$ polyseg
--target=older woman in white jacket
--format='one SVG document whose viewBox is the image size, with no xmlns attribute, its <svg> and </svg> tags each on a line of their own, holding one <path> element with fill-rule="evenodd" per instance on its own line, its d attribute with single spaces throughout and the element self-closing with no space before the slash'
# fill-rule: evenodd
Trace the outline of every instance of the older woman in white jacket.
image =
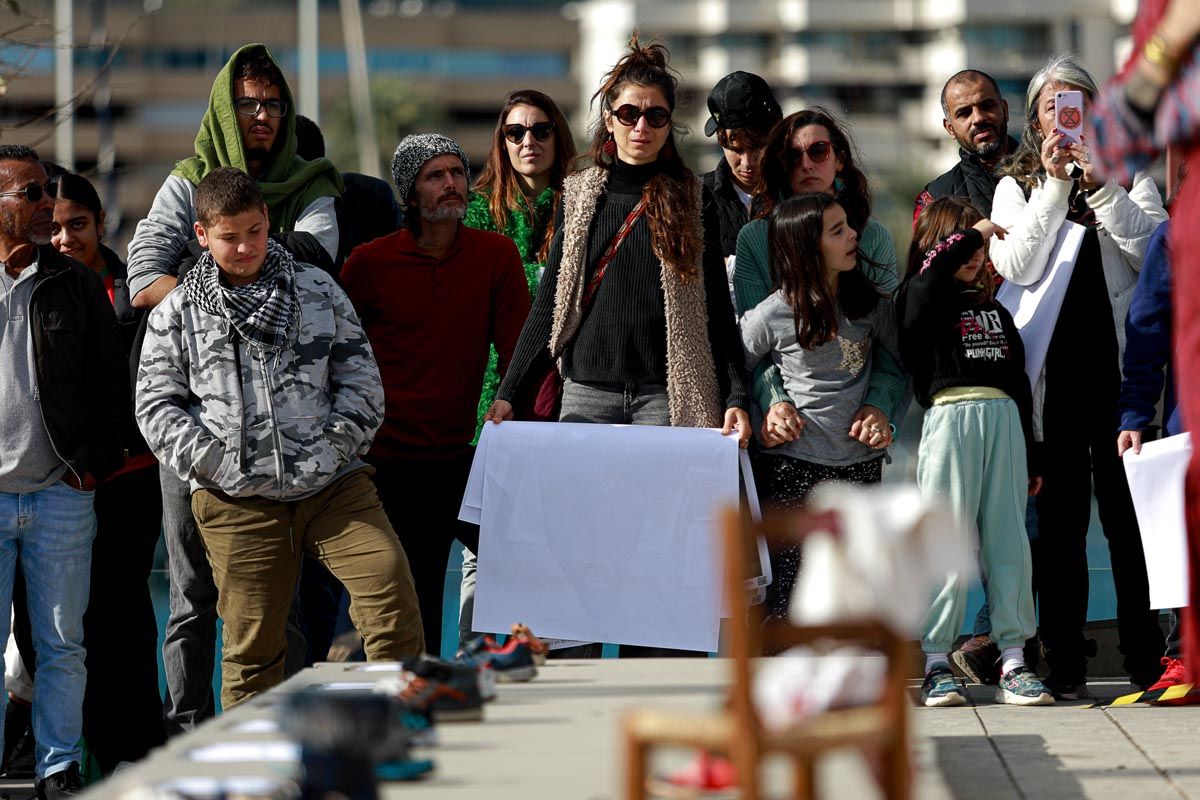
<svg viewBox="0 0 1200 800">
<path fill-rule="evenodd" d="M 1051 672 L 1045 684 L 1062 700 L 1086 696 L 1086 659 L 1089 649 L 1082 632 L 1087 615 L 1088 583 L 1086 537 L 1090 519 L 1090 495 L 1094 491 L 1110 553 L 1117 598 L 1118 629 L 1125 667 L 1134 682 L 1145 687 L 1158 679 L 1164 642 L 1155 611 L 1150 611 L 1144 556 L 1124 472 L 1113 443 L 1118 427 L 1117 405 L 1125 318 L 1150 235 L 1167 216 L 1153 180 L 1139 174 L 1131 190 L 1096 180 L 1085 140 L 1073 144 L 1056 129 L 1055 92 L 1080 89 L 1089 103 L 1099 93 L 1093 78 L 1069 56 L 1053 58 L 1029 83 L 1022 143 L 1001 169 L 1002 177 L 995 194 L 991 220 L 1008 231 L 1004 238 L 992 238 L 990 254 L 999 275 L 1019 285 L 1032 285 L 1045 275 L 1061 227 L 1068 221 L 1084 226 L 1084 235 L 1040 375 L 1033 383 L 1035 447 L 1044 485 L 1036 500 L 1038 524 L 1033 540 L 1034 586 L 1040 601 L 1040 635 Z"/>
</svg>

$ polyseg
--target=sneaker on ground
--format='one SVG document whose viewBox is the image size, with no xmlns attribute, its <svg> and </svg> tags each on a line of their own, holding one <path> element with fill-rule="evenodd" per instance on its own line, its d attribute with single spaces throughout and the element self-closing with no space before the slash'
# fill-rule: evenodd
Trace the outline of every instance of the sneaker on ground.
<svg viewBox="0 0 1200 800">
<path fill-rule="evenodd" d="M 36 793 L 39 800 L 56 800 L 57 798 L 73 796 L 84 790 L 84 784 L 80 772 L 80 768 L 78 762 L 71 762 L 66 769 L 53 773 L 35 783 Z"/>
<path fill-rule="evenodd" d="M 927 674 L 924 680 L 921 691 L 921 703 L 927 707 L 937 707 L 960 706 L 966 704 L 966 699 L 953 674 L 948 667 L 936 667 Z"/>
<path fill-rule="evenodd" d="M 1163 657 L 1161 662 L 1165 669 L 1159 680 L 1148 688 L 1147 691 L 1158 691 L 1189 683 L 1186 667 L 1182 659 Z M 1193 688 L 1187 695 L 1173 699 L 1151 701 L 1157 705 L 1171 706 L 1194 705 L 1200 703 L 1200 690 Z"/>
<path fill-rule="evenodd" d="M 1154 691 L 1166 689 L 1172 686 L 1188 683 L 1185 665 L 1182 659 L 1163 657 L 1161 662 L 1165 669 L 1157 682 L 1149 686 L 1147 691 Z"/>
<path fill-rule="evenodd" d="M 667 776 L 648 778 L 646 786 L 649 796 L 657 798 L 702 798 L 706 800 L 722 800 L 740 797 L 734 765 L 727 759 L 701 750 L 694 759 L 681 769 Z"/>
<path fill-rule="evenodd" d="M 483 718 L 482 700 L 477 689 L 473 691 L 469 687 L 455 688 L 446 683 L 420 677 L 407 671 L 397 678 L 390 678 L 379 682 L 381 691 L 385 691 L 401 703 L 418 712 L 429 712 L 435 722 L 477 721 Z"/>
<path fill-rule="evenodd" d="M 1089 699 L 1091 695 L 1085 679 L 1077 682 L 1060 679 L 1052 673 L 1042 681 L 1045 688 L 1049 690 L 1055 700 L 1074 701 L 1084 699 Z"/>
<path fill-rule="evenodd" d="M 975 683 L 987 685 L 996 685 L 1000 678 L 1000 668 L 999 661 L 1002 653 L 988 635 L 973 636 L 951 655 L 952 660 L 969 680 Z"/>
<path fill-rule="evenodd" d="M 499 646 L 490 637 L 482 636 L 468 644 L 459 660 L 460 663 L 470 663 L 481 662 L 489 664 L 498 682 L 520 682 L 529 681 L 538 674 L 530 644 L 515 637 L 509 638 L 504 646 Z"/>
<path fill-rule="evenodd" d="M 496 698 L 496 675 L 490 663 L 485 661 L 473 662 L 450 662 L 424 655 L 418 658 L 402 662 L 402 667 L 420 677 L 448 684 L 454 688 L 470 693 L 476 691 L 484 702 L 488 702 Z"/>
<path fill-rule="evenodd" d="M 1054 704 L 1054 698 L 1036 674 L 1025 666 L 1019 666 L 1002 675 L 996 690 L 996 703 L 1027 706 Z"/>
<path fill-rule="evenodd" d="M 378 781 L 393 782 L 417 780 L 426 776 L 434 770 L 434 762 L 430 759 L 414 759 L 410 757 L 375 764 L 375 776 Z"/>
</svg>

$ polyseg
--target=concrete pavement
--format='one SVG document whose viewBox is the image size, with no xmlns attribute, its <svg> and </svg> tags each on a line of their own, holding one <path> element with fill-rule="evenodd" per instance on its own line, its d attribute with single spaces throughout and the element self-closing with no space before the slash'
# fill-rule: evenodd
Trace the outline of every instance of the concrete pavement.
<svg viewBox="0 0 1200 800">
<path fill-rule="evenodd" d="M 1121 681 L 1094 681 L 1095 700 L 1030 709 L 993 704 L 991 687 L 969 686 L 972 706 L 913 710 L 917 782 L 914 797 L 920 800 L 955 798 L 1075 800 L 1085 798 L 1200 800 L 1200 708 L 1101 707 L 1130 688 Z M 385 784 L 381 797 L 417 796 L 434 800 L 567 798 L 617 800 L 623 768 L 617 720 L 629 708 L 704 709 L 720 704 L 729 664 L 720 660 L 653 660 L 553 661 L 532 683 L 500 686 L 500 698 L 487 707 L 485 722 L 439 725 L 440 746 L 421 752 L 437 762 L 434 776 L 418 784 Z M 295 763 L 198 763 L 188 756 L 205 744 L 276 739 L 245 724 L 275 715 L 279 693 L 314 683 L 375 680 L 387 673 L 352 671 L 340 666 L 305 670 L 279 689 L 208 723 L 189 736 L 176 739 L 141 764 L 88 791 L 89 798 L 124 798 L 135 785 L 153 785 L 191 776 L 268 775 L 279 777 L 295 774 Z M 817 775 L 825 798 L 856 800 L 878 797 L 863 759 L 850 752 L 825 760 Z M 776 763 L 766 767 L 767 783 L 787 797 L 787 765 Z M 688 760 L 688 752 L 665 752 L 655 766 L 667 771 Z M 914 703 L 919 684 L 913 681 Z"/>
</svg>

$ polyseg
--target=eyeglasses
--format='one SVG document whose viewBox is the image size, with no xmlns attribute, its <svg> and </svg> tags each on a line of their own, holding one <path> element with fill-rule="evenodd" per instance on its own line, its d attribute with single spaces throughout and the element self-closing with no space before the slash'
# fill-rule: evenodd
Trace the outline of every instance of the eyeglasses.
<svg viewBox="0 0 1200 800">
<path fill-rule="evenodd" d="M 643 110 L 632 104 L 623 104 L 619 108 L 609 110 L 623 126 L 630 127 L 635 126 L 643 115 L 650 126 L 657 129 L 665 127 L 671 121 L 671 111 L 665 107 L 655 106 Z"/>
<path fill-rule="evenodd" d="M 522 144 L 527 132 L 531 132 L 536 140 L 540 142 L 547 141 L 555 131 L 554 123 L 549 121 L 542 121 L 528 127 L 521 124 L 513 124 L 503 127 L 503 135 L 510 142 L 514 144 Z"/>
<path fill-rule="evenodd" d="M 813 142 L 806 147 L 794 147 L 789 149 L 788 154 L 791 165 L 797 164 L 801 161 L 803 156 L 807 154 L 810 160 L 815 163 L 820 163 L 827 160 L 833 152 L 833 143 L 827 140 Z"/>
<path fill-rule="evenodd" d="M 4 192 L 0 192 L 0 197 L 17 196 L 23 196 L 27 202 L 34 203 L 40 202 L 44 195 L 54 199 L 57 192 L 57 184 L 51 181 L 43 185 L 32 183 L 17 191 Z"/>
<path fill-rule="evenodd" d="M 273 99 L 263 101 L 249 97 L 240 97 L 235 100 L 235 108 L 238 113 L 247 116 L 257 116 L 264 107 L 269 117 L 274 118 L 283 118 L 287 113 L 288 105 L 285 101 Z"/>
</svg>

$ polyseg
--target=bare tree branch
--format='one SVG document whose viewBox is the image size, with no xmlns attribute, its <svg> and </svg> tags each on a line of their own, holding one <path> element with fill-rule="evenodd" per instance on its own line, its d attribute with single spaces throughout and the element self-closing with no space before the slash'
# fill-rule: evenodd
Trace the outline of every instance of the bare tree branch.
<svg viewBox="0 0 1200 800">
<path fill-rule="evenodd" d="M 39 115 L 14 123 L 0 124 L 0 133 L 27 127 L 55 117 L 62 108 L 76 107 L 89 97 L 102 76 L 108 72 L 115 58 L 138 24 L 150 14 L 144 12 L 136 17 L 115 43 L 106 42 L 103 46 L 90 46 L 72 48 L 76 50 L 90 50 L 102 47 L 108 49 L 108 56 L 96 72 L 95 76 L 65 103 L 55 105 Z M 14 28 L 8 34 L 0 33 L 0 39 L 7 38 L 13 34 L 38 26 L 49 26 L 48 22 L 18 10 L 17 12 L 29 18 L 28 22 Z M 35 52 L 28 60 L 9 75 L 0 76 L 0 87 L 4 86 L 28 67 L 29 63 L 37 56 Z M 34 49 L 54 49 L 51 45 L 19 42 Z M 40 144 L 53 135 L 53 126 L 50 132 L 36 139 L 32 144 Z M 16 6 L 14 0 L 0 0 L 6 6 Z"/>
</svg>

